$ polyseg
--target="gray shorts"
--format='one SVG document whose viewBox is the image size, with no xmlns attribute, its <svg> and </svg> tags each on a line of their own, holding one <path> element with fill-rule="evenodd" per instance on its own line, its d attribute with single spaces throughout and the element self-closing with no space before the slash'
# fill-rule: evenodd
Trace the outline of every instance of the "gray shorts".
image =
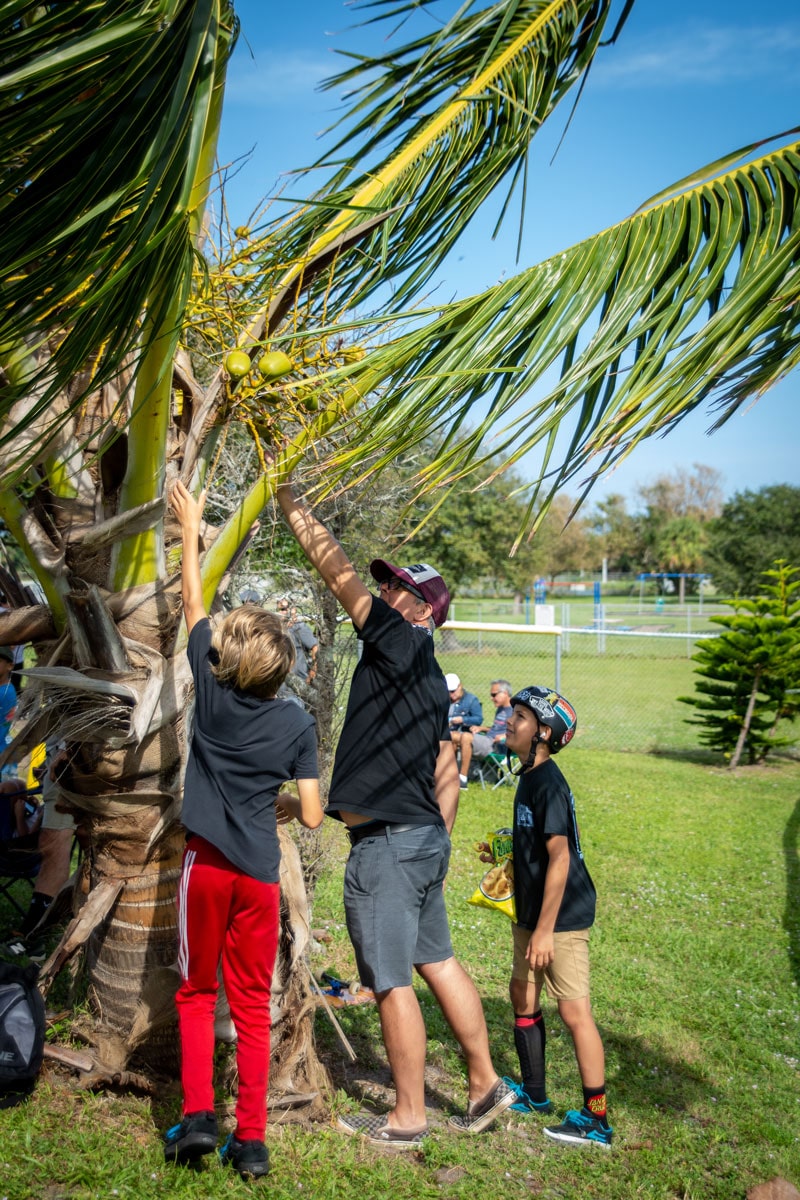
<svg viewBox="0 0 800 1200">
<path fill-rule="evenodd" d="M 473 753 L 476 758 L 485 758 L 496 749 L 493 739 L 487 733 L 475 733 L 473 736 Z"/>
<path fill-rule="evenodd" d="M 449 866 L 450 839 L 443 825 L 427 825 L 393 834 L 386 829 L 376 833 L 374 837 L 365 837 L 352 846 L 344 876 L 344 902 L 348 930 L 354 947 L 361 982 L 379 993 L 395 987 L 411 986 L 414 965 L 442 962 L 453 956 L 442 886 Z"/>
</svg>

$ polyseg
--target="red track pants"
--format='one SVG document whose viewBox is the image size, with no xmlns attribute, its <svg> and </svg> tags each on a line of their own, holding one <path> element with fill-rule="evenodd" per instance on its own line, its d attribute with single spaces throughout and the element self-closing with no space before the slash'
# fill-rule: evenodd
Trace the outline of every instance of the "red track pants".
<svg viewBox="0 0 800 1200">
<path fill-rule="evenodd" d="M 182 1060 L 183 1113 L 213 1110 L 214 1012 L 218 989 L 218 970 L 221 959 L 223 981 L 237 1035 L 237 1064 L 239 1079 L 235 1135 L 241 1140 L 264 1140 L 267 1118 L 267 1096 L 270 1049 L 270 991 L 277 949 L 279 926 L 279 884 L 261 882 L 242 872 L 202 837 L 192 836 L 184 852 L 178 898 L 179 966 L 182 982 L 176 994 Z"/>
</svg>

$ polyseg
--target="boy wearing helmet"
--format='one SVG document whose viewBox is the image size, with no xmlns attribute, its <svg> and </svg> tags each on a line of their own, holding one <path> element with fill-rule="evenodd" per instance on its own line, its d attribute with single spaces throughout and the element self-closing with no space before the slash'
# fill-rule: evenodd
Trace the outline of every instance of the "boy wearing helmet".
<svg viewBox="0 0 800 1200">
<path fill-rule="evenodd" d="M 596 892 L 581 852 L 573 795 L 553 756 L 572 739 L 578 721 L 570 702 L 553 690 L 533 685 L 512 696 L 506 736 L 507 749 L 520 758 L 519 779 L 514 806 L 513 841 L 516 917 L 510 996 L 515 1014 L 515 1043 L 520 1063 L 522 1080 L 514 1110 L 525 1112 L 551 1112 L 553 1107 L 547 1097 L 545 1083 L 545 1026 L 540 1004 L 541 985 L 546 984 L 548 995 L 557 1002 L 559 1013 L 571 1034 L 583 1087 L 582 1109 L 568 1111 L 563 1123 L 543 1130 L 552 1139 L 568 1143 L 610 1146 L 613 1134 L 606 1115 L 604 1050 L 590 1006 L 588 941 L 595 914 Z"/>
</svg>

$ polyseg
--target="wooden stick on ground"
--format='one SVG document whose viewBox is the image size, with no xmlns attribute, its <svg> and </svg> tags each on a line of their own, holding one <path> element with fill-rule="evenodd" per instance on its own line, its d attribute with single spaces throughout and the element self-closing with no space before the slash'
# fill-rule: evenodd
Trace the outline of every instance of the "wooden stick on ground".
<svg viewBox="0 0 800 1200">
<path fill-rule="evenodd" d="M 357 1056 L 346 1036 L 325 994 L 319 985 L 312 973 L 310 967 L 306 964 L 309 976 L 311 980 L 313 988 L 323 1001 L 326 1012 L 334 1027 L 351 1061 L 356 1061 Z"/>
</svg>

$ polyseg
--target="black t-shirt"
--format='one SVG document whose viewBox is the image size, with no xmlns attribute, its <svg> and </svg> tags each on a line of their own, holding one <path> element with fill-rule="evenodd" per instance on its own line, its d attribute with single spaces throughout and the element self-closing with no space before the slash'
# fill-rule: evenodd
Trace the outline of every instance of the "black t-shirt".
<svg viewBox="0 0 800 1200">
<path fill-rule="evenodd" d="M 547 838 L 551 836 L 564 836 L 568 839 L 570 861 L 567 881 L 554 932 L 565 932 L 589 928 L 595 922 L 596 892 L 581 851 L 573 797 L 566 780 L 554 760 L 548 759 L 520 777 L 514 802 L 513 845 L 516 913 L 519 926 L 534 931 L 541 911 L 548 863 Z"/>
<path fill-rule="evenodd" d="M 334 817 L 341 808 L 384 821 L 424 825 L 441 823 L 441 814 L 434 794 L 434 773 L 440 740 L 450 740 L 447 717 L 449 702 L 444 676 L 434 656 L 433 639 L 427 628 L 413 625 L 376 596 L 366 623 L 358 633 L 363 649 L 352 679 L 344 725 L 336 753 L 327 812 Z"/>
<path fill-rule="evenodd" d="M 264 700 L 218 682 L 210 670 L 211 627 L 207 618 L 194 625 L 189 637 L 187 651 L 195 685 L 194 727 L 185 776 L 182 821 L 188 832 L 201 836 L 221 851 L 230 862 L 256 880 L 278 882 L 280 855 L 276 828 L 275 799 L 282 785 L 290 779 L 318 778 L 315 722 L 299 705 L 282 699 Z"/>
</svg>

